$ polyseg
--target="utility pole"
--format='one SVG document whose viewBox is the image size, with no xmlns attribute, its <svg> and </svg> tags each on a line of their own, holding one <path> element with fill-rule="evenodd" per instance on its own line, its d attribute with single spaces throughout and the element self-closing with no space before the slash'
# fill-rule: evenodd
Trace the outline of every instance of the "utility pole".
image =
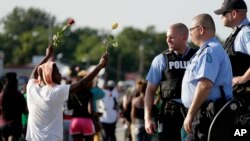
<svg viewBox="0 0 250 141">
<path fill-rule="evenodd" d="M 139 75 L 142 76 L 144 71 L 144 47 L 143 43 L 140 43 L 139 48 Z"/>
<path fill-rule="evenodd" d="M 53 40 L 52 34 L 53 36 L 52 29 L 52 20 L 50 17 L 48 20 L 48 44 L 51 45 L 52 45 L 52 38 Z"/>
<path fill-rule="evenodd" d="M 117 67 L 117 79 L 116 77 L 117 81 L 117 82 L 121 80 L 121 78 L 122 72 L 121 74 L 122 70 L 121 71 L 122 63 L 122 56 L 120 53 L 118 56 L 117 62 L 118 60 Z"/>
<path fill-rule="evenodd" d="M 4 52 L 2 51 L 0 51 L 0 75 L 1 77 L 4 73 Z"/>
</svg>

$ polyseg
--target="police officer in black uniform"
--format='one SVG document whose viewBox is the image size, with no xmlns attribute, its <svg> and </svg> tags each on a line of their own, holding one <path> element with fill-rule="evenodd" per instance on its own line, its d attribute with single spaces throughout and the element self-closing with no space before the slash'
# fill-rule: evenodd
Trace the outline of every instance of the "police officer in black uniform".
<svg viewBox="0 0 250 141">
<path fill-rule="evenodd" d="M 161 141 L 171 140 L 174 141 L 181 141 L 181 136 L 180 131 L 183 123 L 184 117 L 184 108 L 180 99 L 181 97 L 181 84 L 185 69 L 190 59 L 194 54 L 197 51 L 187 46 L 187 41 L 189 32 L 187 26 L 181 23 L 176 23 L 169 27 L 167 31 L 166 37 L 166 41 L 168 45 L 168 49 L 160 54 L 156 56 L 152 62 L 150 69 L 146 78 L 148 81 L 145 98 L 145 128 L 148 134 L 152 134 L 158 131 L 159 139 Z M 159 86 L 162 103 L 160 113 L 156 121 L 154 120 L 153 115 L 153 104 L 154 96 Z"/>
<path fill-rule="evenodd" d="M 234 96 L 240 101 L 242 105 L 237 106 L 242 108 L 236 112 L 239 112 L 234 124 L 234 128 L 239 128 L 246 127 L 250 132 L 250 73 L 250 22 L 247 17 L 247 6 L 244 0 L 224 0 L 224 1 L 220 9 L 214 11 L 216 15 L 220 15 L 223 22 L 224 26 L 232 28 L 233 30 L 232 34 L 227 38 L 224 46 L 230 58 L 232 66 L 233 74 L 233 78 L 232 82 L 233 84 Z M 233 129 L 231 134 L 232 136 L 235 130 Z M 250 133 L 248 133 L 248 137 L 250 137 Z"/>
<path fill-rule="evenodd" d="M 225 49 L 229 55 L 232 65 L 234 79 L 233 77 L 233 85 L 238 87 L 235 87 L 236 93 L 243 90 L 245 91 L 249 87 L 250 87 L 250 54 L 250 22 L 247 18 L 247 6 L 244 0 L 224 0 L 223 5 L 220 9 L 213 11 L 218 15 L 222 15 L 221 19 L 223 20 L 224 26 L 229 27 L 233 29 L 233 33 L 228 37 L 224 45 Z"/>
</svg>

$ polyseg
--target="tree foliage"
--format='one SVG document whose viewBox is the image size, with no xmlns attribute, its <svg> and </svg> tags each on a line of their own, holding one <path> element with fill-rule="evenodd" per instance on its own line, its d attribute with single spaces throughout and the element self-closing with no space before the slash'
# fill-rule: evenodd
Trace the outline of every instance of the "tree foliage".
<svg viewBox="0 0 250 141">
<path fill-rule="evenodd" d="M 62 25 L 67 21 L 67 19 L 62 23 L 56 23 L 56 18 L 52 16 L 44 11 L 38 9 L 32 8 L 26 10 L 17 6 L 10 14 L 5 16 L 2 21 L 3 25 L 3 31 L 0 35 L 0 50 L 4 51 L 5 55 L 5 59 L 4 61 L 5 65 L 24 65 L 30 63 L 33 55 L 44 55 L 46 47 L 51 43 L 52 34 L 59 30 Z M 165 40 L 165 33 L 156 33 L 154 26 L 149 26 L 145 31 L 131 27 L 126 27 L 119 33 L 115 37 L 119 45 L 117 48 L 113 47 L 110 48 L 110 54 L 109 63 L 107 69 L 107 73 L 108 79 L 115 79 L 113 80 L 123 79 L 125 74 L 129 72 L 134 72 L 139 74 L 143 77 L 145 76 L 151 64 L 151 62 L 155 56 L 167 48 Z M 107 36 L 107 33 L 92 29 L 88 27 L 78 28 L 74 30 L 70 29 L 67 31 L 65 36 L 60 45 L 55 49 L 55 53 L 61 56 L 56 56 L 58 59 L 71 65 L 78 65 L 84 68 L 87 66 L 98 63 L 101 56 L 106 50 L 102 47 L 103 38 Z"/>
<path fill-rule="evenodd" d="M 53 17 L 48 14 L 47 13 L 37 9 L 31 8 L 27 10 L 19 7 L 15 7 L 13 11 L 2 19 L 3 27 L 3 31 L 1 40 L 5 40 L 1 44 L 0 50 L 4 50 L 5 56 L 5 64 L 12 64 L 17 65 L 29 63 L 31 60 L 30 56 L 35 55 L 39 55 L 43 53 L 48 44 L 48 29 L 53 26 L 56 17 Z"/>
</svg>

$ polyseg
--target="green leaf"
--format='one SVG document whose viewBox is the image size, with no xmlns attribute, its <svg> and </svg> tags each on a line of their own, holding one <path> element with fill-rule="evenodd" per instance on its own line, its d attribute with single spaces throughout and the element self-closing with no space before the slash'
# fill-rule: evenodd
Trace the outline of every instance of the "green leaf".
<svg viewBox="0 0 250 141">
<path fill-rule="evenodd" d="M 108 40 L 114 40 L 114 36 L 113 35 L 109 35 L 108 38 Z"/>
<path fill-rule="evenodd" d="M 118 42 L 114 41 L 112 44 L 113 47 L 118 47 Z"/>
</svg>

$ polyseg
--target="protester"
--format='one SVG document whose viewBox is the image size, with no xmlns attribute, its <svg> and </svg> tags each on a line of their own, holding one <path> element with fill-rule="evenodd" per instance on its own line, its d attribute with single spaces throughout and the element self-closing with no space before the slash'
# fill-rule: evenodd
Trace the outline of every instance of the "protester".
<svg viewBox="0 0 250 141">
<path fill-rule="evenodd" d="M 94 114 L 92 114 L 92 118 L 95 126 L 95 132 L 93 141 L 101 141 L 101 131 L 102 127 L 101 125 L 100 118 L 102 115 L 102 113 L 100 112 L 98 112 L 98 101 L 104 97 L 105 95 L 105 94 L 101 88 L 99 87 L 98 86 L 98 78 L 95 78 L 93 81 L 93 86 L 91 90 L 91 92 L 93 95 L 93 106 Z"/>
<path fill-rule="evenodd" d="M 192 41 L 195 45 L 199 46 L 199 49 L 190 61 L 190 63 L 186 69 L 183 79 L 182 84 L 182 94 L 181 98 L 183 103 L 186 108 L 188 108 L 188 112 L 183 125 L 185 130 L 188 134 L 187 137 L 187 141 L 202 141 L 207 140 L 208 132 L 209 127 L 214 115 L 209 101 L 213 101 L 214 106 L 218 105 L 217 101 L 221 98 L 225 98 L 226 100 L 232 97 L 232 70 L 229 58 L 222 46 L 220 42 L 215 36 L 215 26 L 214 22 L 212 18 L 209 14 L 199 14 L 192 19 L 192 26 L 190 29 L 190 34 Z"/>
<path fill-rule="evenodd" d="M 72 95 L 69 96 L 68 105 L 69 108 L 73 110 L 73 111 L 70 128 L 70 133 L 72 136 L 74 141 L 84 141 L 82 140 L 89 141 L 93 141 L 93 138 L 95 133 L 95 129 L 94 124 L 92 118 L 93 113 L 94 115 L 93 104 L 93 95 L 91 91 L 90 91 L 92 87 L 93 83 L 92 81 L 89 81 L 86 87 L 82 87 L 76 94 Z M 78 80 L 87 76 L 88 72 L 84 70 L 82 70 L 78 72 Z"/>
<path fill-rule="evenodd" d="M 183 123 L 184 117 L 183 113 L 181 112 L 184 107 L 181 102 L 181 84 L 184 73 L 186 66 L 191 58 L 195 52 L 195 50 L 187 46 L 188 34 L 188 28 L 182 23 L 177 23 L 170 26 L 167 31 L 166 36 L 166 41 L 168 45 L 168 49 L 160 54 L 156 56 L 152 62 L 150 69 L 146 78 L 148 81 L 145 98 L 145 129 L 148 134 L 152 134 L 159 131 L 159 140 L 164 141 L 169 140 L 180 141 L 181 139 L 180 131 Z M 157 123 L 158 129 L 157 129 L 152 117 L 154 109 L 153 111 L 154 96 L 158 87 L 160 88 L 160 93 L 162 101 L 161 110 Z"/>
<path fill-rule="evenodd" d="M 3 87 L 3 91 L 0 95 L 0 127 L 1 137 L 3 141 L 9 141 L 9 140 L 13 141 L 17 141 L 21 138 L 22 130 L 22 115 L 23 113 L 27 113 L 26 103 L 25 99 L 21 93 L 18 89 L 18 85 L 17 74 L 14 72 L 8 72 L 4 77 Z"/>
<path fill-rule="evenodd" d="M 131 133 L 135 135 L 135 140 L 133 141 L 151 141 L 151 137 L 150 135 L 146 133 L 144 123 L 144 100 L 147 83 L 147 81 L 140 79 L 138 82 L 139 87 L 138 87 L 140 94 L 138 97 L 133 98 L 132 103 L 131 116 L 131 120 L 134 126 L 134 132 Z"/>
<path fill-rule="evenodd" d="M 68 100 L 69 94 L 74 94 L 82 88 L 87 86 L 88 82 L 92 80 L 102 68 L 106 66 L 108 58 L 108 54 L 106 52 L 101 58 L 99 63 L 96 68 L 85 77 L 81 79 L 76 83 L 68 85 L 60 85 L 61 79 L 61 75 L 54 61 L 54 46 L 49 46 L 46 51 L 46 55 L 39 65 L 36 66 L 32 72 L 27 87 L 27 100 L 29 112 L 27 132 L 26 139 L 29 141 L 63 141 L 63 105 L 66 100 Z"/>
<path fill-rule="evenodd" d="M 119 96 L 118 92 L 115 87 L 116 85 L 114 81 L 112 80 L 108 80 L 104 90 L 105 95 L 99 102 L 99 110 L 102 114 L 100 118 L 100 123 L 101 121 L 103 132 L 102 130 L 102 135 L 103 141 L 116 141 L 116 137 L 115 133 L 116 129 L 116 125 L 118 118 L 118 96 Z"/>
<path fill-rule="evenodd" d="M 26 134 L 28 121 L 28 108 L 26 103 L 26 112 L 24 113 L 22 113 L 22 133 L 21 137 L 23 141 L 25 141 Z M 19 88 L 21 93 L 25 99 L 25 100 L 27 99 L 27 95 L 26 88 L 28 80 L 28 77 L 20 77 L 18 81 L 20 82 L 18 82 L 19 84 Z"/>
<path fill-rule="evenodd" d="M 127 141 L 134 141 L 136 140 L 135 131 L 135 127 L 134 123 L 131 122 L 131 118 L 132 100 L 135 98 L 140 95 L 139 86 L 141 85 L 140 83 L 140 79 L 137 79 L 135 85 L 129 86 L 125 88 L 126 90 L 126 92 L 122 98 L 122 101 L 120 102 L 121 106 L 120 111 L 121 111 L 120 115 L 123 123 L 125 125 L 123 125 L 125 129 L 125 133 L 124 140 Z"/>
<path fill-rule="evenodd" d="M 3 95 L 3 84 L 0 80 L 0 95 Z M 2 141 L 2 134 L 0 130 L 0 141 Z"/>
</svg>

